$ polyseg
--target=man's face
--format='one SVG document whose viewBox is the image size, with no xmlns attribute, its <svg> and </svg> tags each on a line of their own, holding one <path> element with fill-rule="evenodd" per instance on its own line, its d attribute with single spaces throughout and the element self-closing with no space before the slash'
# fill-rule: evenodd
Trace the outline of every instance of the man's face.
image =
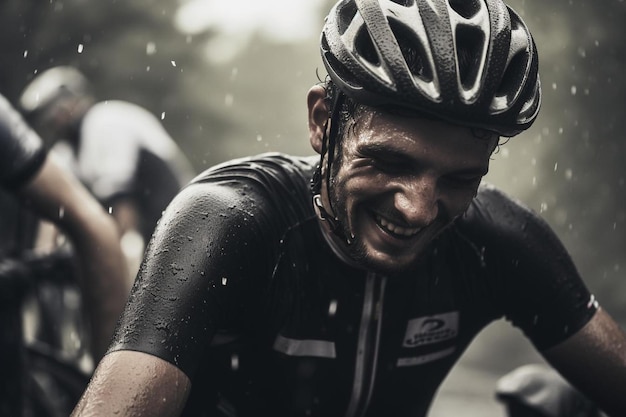
<svg viewBox="0 0 626 417">
<path fill-rule="evenodd" d="M 80 116 L 75 113 L 78 100 L 72 97 L 66 97 L 57 100 L 46 108 L 38 117 L 35 123 L 42 136 L 48 142 L 53 143 L 62 138 L 67 138 L 70 129 L 75 120 Z"/>
<path fill-rule="evenodd" d="M 470 129 L 423 118 L 412 118 L 368 109 L 360 113 L 354 127 L 347 130 L 333 168 L 330 189 L 330 203 L 335 214 L 341 222 L 346 236 L 354 236 L 352 245 L 342 244 L 350 256 L 368 268 L 389 273 L 400 271 L 412 266 L 435 236 L 466 210 L 475 194 L 481 179 L 488 172 L 489 159 L 498 137 L 476 138 Z"/>
</svg>

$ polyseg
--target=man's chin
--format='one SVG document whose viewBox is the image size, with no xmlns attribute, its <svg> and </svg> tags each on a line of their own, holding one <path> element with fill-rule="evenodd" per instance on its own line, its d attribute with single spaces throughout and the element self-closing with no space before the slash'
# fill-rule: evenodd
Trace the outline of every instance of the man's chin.
<svg viewBox="0 0 626 417">
<path fill-rule="evenodd" d="M 362 252 L 360 255 L 352 258 L 366 269 L 373 272 L 384 275 L 393 275 L 410 271 L 418 266 L 420 257 L 416 256 L 413 256 L 408 259 L 400 258 L 388 255 L 386 256 L 364 255 Z"/>
<path fill-rule="evenodd" d="M 388 243 L 372 237 L 365 232 L 362 231 L 348 246 L 344 246 L 347 255 L 357 264 L 362 268 L 370 271 L 385 275 L 392 275 L 412 270 L 419 264 L 425 249 L 428 245 L 424 238 L 412 242 L 408 240 L 402 245 L 398 244 L 394 246 Z M 349 231 L 344 229 L 344 233 L 347 237 Z"/>
</svg>

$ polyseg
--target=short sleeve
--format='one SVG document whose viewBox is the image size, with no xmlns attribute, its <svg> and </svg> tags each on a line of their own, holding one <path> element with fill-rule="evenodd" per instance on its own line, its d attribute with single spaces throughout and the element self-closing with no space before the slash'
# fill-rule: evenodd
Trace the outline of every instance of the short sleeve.
<svg viewBox="0 0 626 417">
<path fill-rule="evenodd" d="M 476 236 L 476 244 L 481 247 L 487 271 L 487 277 L 494 292 L 494 300 L 506 318 L 522 330 L 540 351 L 565 340 L 583 327 L 597 311 L 597 303 L 583 281 L 572 259 L 562 243 L 547 223 L 535 213 L 492 187 L 482 188 L 467 214 L 462 226 L 469 235 Z"/>
<path fill-rule="evenodd" d="M 151 354 L 170 362 L 191 377 L 205 349 L 211 341 L 216 331 L 238 329 L 259 298 L 263 278 L 270 275 L 268 247 L 259 230 L 259 222 L 263 217 L 260 202 L 253 203 L 254 193 L 249 189 L 244 193 L 230 186 L 202 183 L 189 185 L 172 201 L 158 225 L 148 247 L 128 303 L 109 351 L 134 350 Z"/>
</svg>

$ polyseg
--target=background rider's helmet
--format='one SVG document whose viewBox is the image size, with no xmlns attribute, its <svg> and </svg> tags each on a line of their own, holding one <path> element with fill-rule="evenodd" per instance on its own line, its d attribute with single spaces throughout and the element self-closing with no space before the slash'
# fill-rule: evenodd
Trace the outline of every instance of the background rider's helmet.
<svg viewBox="0 0 626 417">
<path fill-rule="evenodd" d="M 331 80 L 342 92 L 357 102 L 368 105 L 396 107 L 411 110 L 461 125 L 480 128 L 495 132 L 502 136 L 513 136 L 528 128 L 535 120 L 539 110 L 541 99 L 537 51 L 532 37 L 526 25 L 517 14 L 500 0 L 340 0 L 327 16 L 321 39 L 322 58 Z"/>
<path fill-rule="evenodd" d="M 36 76 L 25 88 L 20 97 L 19 102 L 20 107 L 26 118 L 39 132 L 46 142 L 55 141 L 59 135 L 65 135 L 68 129 L 73 128 L 83 116 L 87 108 L 93 104 L 93 97 L 90 84 L 84 75 L 75 68 L 68 66 L 58 66 L 49 69 Z"/>
<path fill-rule="evenodd" d="M 22 93 L 19 101 L 22 109 L 25 113 L 29 114 L 40 112 L 58 100 L 69 97 L 79 97 L 89 92 L 89 83 L 83 74 L 75 68 L 67 66 L 57 66 L 49 69 L 36 76 L 27 86 Z"/>
</svg>

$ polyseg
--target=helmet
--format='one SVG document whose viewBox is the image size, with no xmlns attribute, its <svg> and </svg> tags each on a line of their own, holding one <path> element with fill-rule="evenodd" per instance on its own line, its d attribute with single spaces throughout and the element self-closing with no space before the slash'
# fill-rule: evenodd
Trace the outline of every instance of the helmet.
<svg viewBox="0 0 626 417">
<path fill-rule="evenodd" d="M 25 113 L 30 114 L 38 113 L 43 111 L 58 100 L 67 97 L 77 97 L 88 93 L 89 89 L 89 83 L 83 74 L 73 67 L 65 66 L 57 66 L 49 69 L 36 76 L 24 90 L 19 101 L 21 107 Z"/>
<path fill-rule="evenodd" d="M 500 0 L 340 0 L 332 9 L 326 19 L 321 38 L 321 55 L 331 80 L 341 91 L 358 102 L 369 105 L 398 107 L 426 114 L 457 124 L 486 129 L 504 136 L 513 136 L 530 127 L 538 114 L 541 98 L 537 50 L 528 28 L 517 14 Z"/>
</svg>

